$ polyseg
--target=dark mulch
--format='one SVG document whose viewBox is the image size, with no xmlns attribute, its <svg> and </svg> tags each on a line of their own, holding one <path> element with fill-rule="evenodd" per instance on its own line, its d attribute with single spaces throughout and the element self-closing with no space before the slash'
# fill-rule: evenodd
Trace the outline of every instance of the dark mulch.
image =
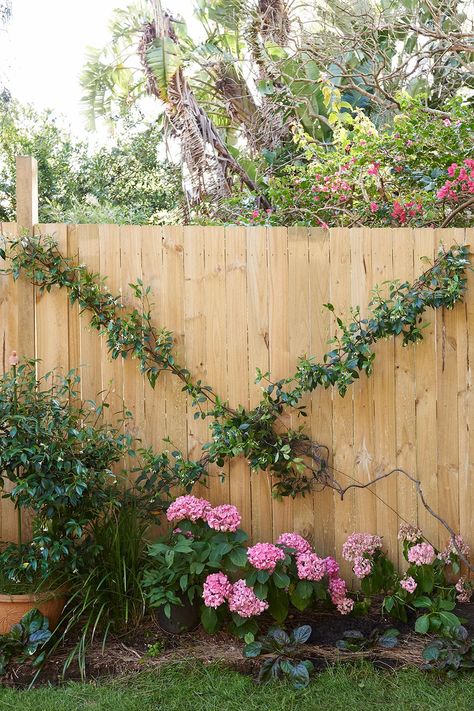
<svg viewBox="0 0 474 711">
<path fill-rule="evenodd" d="M 162 631 L 154 618 L 150 617 L 138 628 L 122 636 L 109 636 L 104 650 L 98 637 L 89 648 L 86 657 L 86 673 L 88 679 L 96 680 L 116 676 L 162 665 L 194 660 L 206 663 L 221 663 L 227 667 L 245 674 L 255 674 L 260 662 L 254 660 L 245 660 L 242 655 L 242 642 L 224 632 L 210 636 L 200 629 L 188 634 L 170 635 Z M 381 616 L 374 610 L 362 617 L 344 616 L 328 611 L 313 610 L 303 613 L 296 613 L 290 616 L 287 623 L 288 630 L 303 624 L 309 624 L 313 631 L 307 646 L 307 654 L 317 669 L 323 670 L 329 665 L 340 662 L 351 662 L 362 659 L 370 661 L 378 668 L 393 669 L 403 666 L 419 666 L 422 662 L 422 651 L 428 639 L 413 632 L 413 624 L 405 625 Z M 376 647 L 356 652 L 346 652 L 338 650 L 335 645 L 347 630 L 358 630 L 368 637 L 375 629 L 381 632 L 395 626 L 400 632 L 398 647 L 391 649 Z M 65 681 L 81 679 L 81 671 L 76 660 L 63 672 L 64 663 L 76 641 L 72 640 L 49 657 L 34 685 L 49 684 L 57 685 Z M 3 685 L 21 688 L 29 687 L 37 672 L 27 663 L 13 669 L 2 681 Z M 468 619 L 467 626 L 474 631 L 474 604 L 462 606 L 457 612 L 460 616 Z"/>
</svg>

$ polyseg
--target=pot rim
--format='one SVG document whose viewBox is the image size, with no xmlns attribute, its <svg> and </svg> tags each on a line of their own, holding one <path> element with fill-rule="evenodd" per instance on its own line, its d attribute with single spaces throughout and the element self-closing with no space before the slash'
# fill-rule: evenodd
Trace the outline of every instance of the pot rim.
<svg viewBox="0 0 474 711">
<path fill-rule="evenodd" d="M 65 598 L 67 592 L 63 586 L 62 587 L 48 591 L 22 594 L 8 594 L 0 593 L 0 603 L 17 603 L 19 604 L 24 602 L 28 603 L 33 602 L 46 602 L 58 599 Z"/>
</svg>

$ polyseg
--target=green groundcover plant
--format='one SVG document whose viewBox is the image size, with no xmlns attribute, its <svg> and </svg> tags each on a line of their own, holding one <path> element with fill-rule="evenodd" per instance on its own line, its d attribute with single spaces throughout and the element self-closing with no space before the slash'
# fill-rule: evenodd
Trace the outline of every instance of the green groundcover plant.
<svg viewBox="0 0 474 711">
<path fill-rule="evenodd" d="M 46 650 L 44 649 L 51 637 L 48 620 L 38 609 L 32 609 L 22 617 L 19 623 L 14 625 L 9 633 L 0 636 L 0 677 L 3 677 L 13 663 L 20 664 L 28 660 L 32 661 L 33 667 L 40 667 L 46 657 Z"/>
</svg>

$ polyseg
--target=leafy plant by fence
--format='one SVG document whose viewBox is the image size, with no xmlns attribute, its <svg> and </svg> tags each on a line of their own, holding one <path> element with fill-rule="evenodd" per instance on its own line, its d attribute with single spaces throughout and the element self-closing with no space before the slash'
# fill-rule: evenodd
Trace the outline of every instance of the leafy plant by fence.
<svg viewBox="0 0 474 711">
<path fill-rule="evenodd" d="M 155 317 L 175 334 L 177 355 L 195 377 L 212 384 L 232 404 L 256 405 L 261 395 L 254 381 L 255 369 L 271 370 L 274 378 L 283 378 L 295 370 L 296 359 L 303 353 L 323 356 L 333 320 L 321 304 L 332 301 L 337 312 L 346 315 L 350 304 L 361 304 L 363 316 L 374 283 L 395 277 L 412 281 L 424 268 L 417 257 L 433 256 L 440 240 L 446 244 L 467 239 L 464 231 L 400 230 L 336 230 L 329 233 L 321 230 L 246 228 L 149 228 L 47 225 L 40 232 L 55 234 L 64 253 L 73 254 L 78 250 L 81 262 L 108 277 L 108 286 L 130 302 L 129 284 L 138 278 L 152 287 Z M 457 530 L 469 539 L 469 461 L 463 443 L 468 446 L 470 396 L 468 378 L 469 307 L 458 306 L 454 311 L 431 316 L 423 344 L 402 349 L 402 343 L 377 343 L 374 376 L 356 383 L 344 400 L 326 390 L 306 397 L 310 436 L 328 445 L 333 454 L 332 465 L 343 483 L 367 482 L 385 469 L 401 466 L 420 477 L 428 502 Z M 54 292 L 36 302 L 37 355 L 43 359 L 42 367 L 83 365 L 84 396 L 91 397 L 110 386 L 136 415 L 135 433 L 157 450 L 163 449 L 162 438 L 168 436 L 192 458 L 197 458 L 202 444 L 208 440 L 207 423 L 195 419 L 178 382 L 165 375 L 154 392 L 145 386 L 133 362 L 108 362 L 106 348 L 67 305 L 67 294 Z M 269 482 L 264 476 L 250 479 L 246 463 L 236 460 L 224 465 L 225 480 L 220 481 L 220 468 L 211 465 L 210 494 L 214 502 L 234 501 L 243 512 L 245 524 L 255 536 L 268 538 L 292 527 L 313 533 L 328 554 L 352 529 L 364 527 L 385 535 L 390 551 L 395 554 L 398 517 L 414 522 L 417 517 L 417 496 L 410 481 L 382 481 L 370 492 L 350 492 L 342 504 L 327 491 L 293 502 L 272 501 Z M 419 521 L 436 544 L 438 535 L 436 523 L 420 509 Z M 4 308 L 12 297 L 3 278 Z M 6 351 L 15 345 L 4 336 Z M 63 338 L 68 323 L 68 344 Z M 4 234 L 13 229 L 3 225 Z"/>
</svg>

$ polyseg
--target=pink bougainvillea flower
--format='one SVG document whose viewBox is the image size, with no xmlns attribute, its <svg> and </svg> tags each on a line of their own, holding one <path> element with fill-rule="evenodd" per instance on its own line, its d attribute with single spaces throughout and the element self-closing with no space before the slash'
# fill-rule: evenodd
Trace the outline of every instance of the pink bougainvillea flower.
<svg viewBox="0 0 474 711">
<path fill-rule="evenodd" d="M 396 199 L 393 204 L 393 207 L 391 215 L 394 218 L 401 224 L 405 224 L 407 221 L 407 213 L 403 205 Z"/>
<path fill-rule="evenodd" d="M 379 173 L 380 165 L 382 165 L 378 162 L 374 162 L 369 166 L 368 171 L 367 171 L 369 175 L 376 175 Z"/>
</svg>

